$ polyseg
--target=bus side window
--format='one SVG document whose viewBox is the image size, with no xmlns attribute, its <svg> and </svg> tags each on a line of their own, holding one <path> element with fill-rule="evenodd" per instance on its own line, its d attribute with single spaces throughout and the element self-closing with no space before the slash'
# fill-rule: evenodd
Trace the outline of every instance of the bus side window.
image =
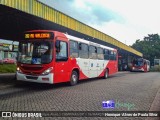
<svg viewBox="0 0 160 120">
<path fill-rule="evenodd" d="M 90 44 L 89 49 L 89 58 L 92 59 L 97 59 L 97 48 L 95 46 L 91 46 Z"/>
<path fill-rule="evenodd" d="M 60 44 L 59 48 L 60 47 L 58 52 L 56 49 L 56 61 L 67 61 L 68 59 L 68 46 L 67 42 L 62 41 L 58 40 L 59 41 L 60 41 L 59 45 Z"/>
<path fill-rule="evenodd" d="M 70 57 L 78 58 L 78 42 L 70 40 Z"/>
<path fill-rule="evenodd" d="M 101 48 L 97 48 L 97 55 L 98 59 L 103 60 L 104 58 L 103 49 Z"/>
<path fill-rule="evenodd" d="M 104 60 L 109 60 L 109 50 L 105 49 L 104 50 Z"/>
<path fill-rule="evenodd" d="M 79 43 L 79 57 L 82 58 L 88 58 L 88 45 L 83 43 Z"/>
<path fill-rule="evenodd" d="M 110 50 L 109 53 L 109 59 L 112 60 L 116 60 L 116 52 Z"/>
</svg>

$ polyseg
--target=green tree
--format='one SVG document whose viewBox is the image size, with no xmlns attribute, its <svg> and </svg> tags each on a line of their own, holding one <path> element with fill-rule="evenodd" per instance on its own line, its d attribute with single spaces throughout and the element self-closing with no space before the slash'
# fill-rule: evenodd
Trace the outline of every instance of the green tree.
<svg viewBox="0 0 160 120">
<path fill-rule="evenodd" d="M 132 49 L 133 48 L 143 53 L 143 57 L 146 59 L 150 60 L 151 61 L 151 65 L 153 65 L 154 61 L 155 58 L 159 58 L 160 60 L 160 36 L 157 34 L 147 34 L 149 35 L 143 38 L 145 39 L 141 40 L 140 39 L 136 40 L 136 42 L 132 45 Z"/>
</svg>

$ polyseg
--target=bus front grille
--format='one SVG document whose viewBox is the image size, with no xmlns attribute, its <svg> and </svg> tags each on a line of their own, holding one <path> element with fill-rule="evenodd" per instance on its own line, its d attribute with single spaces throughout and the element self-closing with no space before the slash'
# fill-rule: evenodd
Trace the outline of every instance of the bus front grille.
<svg viewBox="0 0 160 120">
<path fill-rule="evenodd" d="M 31 79 L 36 80 L 39 78 L 35 76 L 26 76 L 27 79 Z"/>
</svg>

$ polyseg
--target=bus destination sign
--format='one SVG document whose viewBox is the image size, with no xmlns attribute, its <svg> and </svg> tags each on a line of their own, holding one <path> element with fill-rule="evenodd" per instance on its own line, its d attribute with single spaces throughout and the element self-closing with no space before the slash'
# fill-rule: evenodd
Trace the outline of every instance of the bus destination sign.
<svg viewBox="0 0 160 120">
<path fill-rule="evenodd" d="M 51 33 L 26 33 L 25 35 L 25 39 L 50 39 L 51 37 Z"/>
</svg>

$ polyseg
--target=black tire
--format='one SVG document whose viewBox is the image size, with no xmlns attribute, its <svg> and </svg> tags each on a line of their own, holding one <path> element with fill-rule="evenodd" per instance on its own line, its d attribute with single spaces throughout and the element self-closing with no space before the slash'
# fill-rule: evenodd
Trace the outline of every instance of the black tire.
<svg viewBox="0 0 160 120">
<path fill-rule="evenodd" d="M 78 73 L 75 71 L 73 71 L 71 75 L 70 81 L 70 85 L 73 86 L 77 84 L 78 82 Z"/>
<path fill-rule="evenodd" d="M 107 68 L 104 74 L 104 79 L 107 79 L 109 75 L 108 73 L 108 69 Z"/>
</svg>

